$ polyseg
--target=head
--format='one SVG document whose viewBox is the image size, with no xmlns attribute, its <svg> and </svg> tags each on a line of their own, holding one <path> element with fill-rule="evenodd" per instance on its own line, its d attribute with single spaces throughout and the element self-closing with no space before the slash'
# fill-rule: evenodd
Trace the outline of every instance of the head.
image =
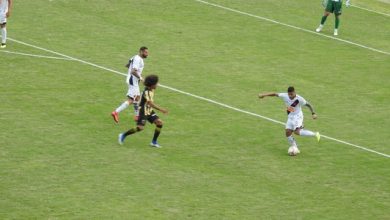
<svg viewBox="0 0 390 220">
<path fill-rule="evenodd" d="M 159 79 L 157 75 L 149 75 L 145 78 L 144 83 L 144 85 L 149 88 L 152 89 L 156 89 L 157 85 L 158 85 L 158 81 Z"/>
<path fill-rule="evenodd" d="M 148 56 L 148 48 L 146 46 L 142 46 L 139 50 L 139 55 L 144 59 L 146 59 Z"/>
<path fill-rule="evenodd" d="M 289 86 L 291 87 L 288 87 L 288 91 L 287 89 L 288 95 L 291 100 L 295 98 L 296 96 L 295 88 L 293 86 Z"/>
</svg>

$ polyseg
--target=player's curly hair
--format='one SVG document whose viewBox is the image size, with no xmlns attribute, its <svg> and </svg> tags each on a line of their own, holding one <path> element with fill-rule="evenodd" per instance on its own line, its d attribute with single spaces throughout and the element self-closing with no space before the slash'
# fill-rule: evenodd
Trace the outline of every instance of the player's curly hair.
<svg viewBox="0 0 390 220">
<path fill-rule="evenodd" d="M 150 87 L 156 85 L 158 83 L 159 79 L 157 75 L 149 75 L 145 78 L 144 83 L 144 84 L 146 87 Z"/>
</svg>

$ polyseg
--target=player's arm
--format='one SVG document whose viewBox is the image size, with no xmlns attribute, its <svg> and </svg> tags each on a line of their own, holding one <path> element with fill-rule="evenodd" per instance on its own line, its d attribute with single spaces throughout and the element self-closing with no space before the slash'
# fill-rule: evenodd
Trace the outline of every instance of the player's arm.
<svg viewBox="0 0 390 220">
<path fill-rule="evenodd" d="M 135 68 L 132 68 L 131 73 L 133 75 L 142 81 L 143 80 L 139 73 L 139 70 Z"/>
<path fill-rule="evenodd" d="M 308 102 L 304 105 L 308 107 L 311 112 L 313 119 L 316 119 L 317 117 L 317 116 L 312 105 Z"/>
<path fill-rule="evenodd" d="M 261 93 L 258 95 L 260 99 L 261 99 L 268 96 L 278 96 L 278 93 Z"/>
<path fill-rule="evenodd" d="M 13 3 L 12 0 L 8 0 L 8 10 L 6 14 L 7 19 L 9 16 L 10 18 Z"/>
<path fill-rule="evenodd" d="M 157 105 L 152 101 L 147 101 L 147 104 L 151 107 L 163 113 L 164 114 L 168 114 L 168 110 L 161 107 Z"/>
</svg>

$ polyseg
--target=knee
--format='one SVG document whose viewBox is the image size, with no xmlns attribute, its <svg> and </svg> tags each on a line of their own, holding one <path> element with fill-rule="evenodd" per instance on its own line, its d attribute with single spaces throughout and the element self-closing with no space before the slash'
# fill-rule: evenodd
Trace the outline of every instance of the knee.
<svg viewBox="0 0 390 220">
<path fill-rule="evenodd" d="M 300 135 L 300 130 L 296 130 L 293 132 L 297 135 Z"/>
<path fill-rule="evenodd" d="M 141 131 L 145 129 L 144 128 L 143 126 L 137 126 L 137 131 Z"/>
<path fill-rule="evenodd" d="M 162 127 L 163 125 L 163 121 L 159 119 L 158 120 L 157 119 L 155 123 L 157 127 Z"/>
<path fill-rule="evenodd" d="M 288 130 L 286 130 L 285 135 L 286 133 L 286 137 L 288 137 L 292 135 L 292 131 Z"/>
</svg>

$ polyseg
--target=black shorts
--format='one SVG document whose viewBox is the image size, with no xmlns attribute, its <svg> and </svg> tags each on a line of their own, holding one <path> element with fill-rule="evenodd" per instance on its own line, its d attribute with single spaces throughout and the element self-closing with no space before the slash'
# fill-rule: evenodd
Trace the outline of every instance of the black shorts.
<svg viewBox="0 0 390 220">
<path fill-rule="evenodd" d="M 158 119 L 160 118 L 155 114 L 157 113 L 153 112 L 149 115 L 141 115 L 140 113 L 137 123 L 137 125 L 145 126 L 146 122 L 147 121 L 152 124 Z"/>
</svg>

